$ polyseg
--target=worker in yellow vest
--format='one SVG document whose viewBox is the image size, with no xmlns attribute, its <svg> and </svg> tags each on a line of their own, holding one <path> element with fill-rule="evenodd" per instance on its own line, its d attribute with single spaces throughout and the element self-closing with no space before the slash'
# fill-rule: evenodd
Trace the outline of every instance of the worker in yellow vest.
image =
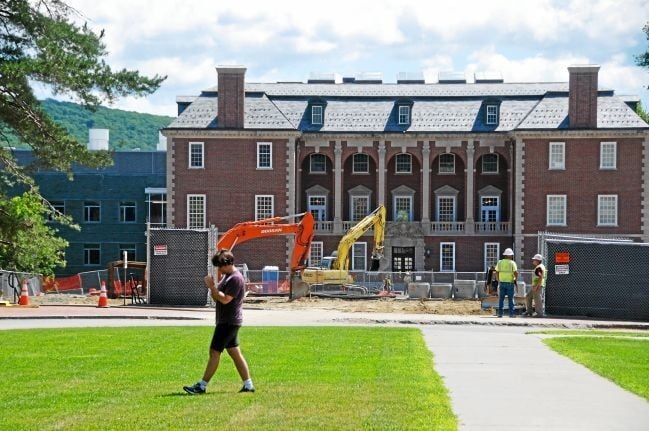
<svg viewBox="0 0 649 431">
<path fill-rule="evenodd" d="M 543 260 L 543 255 L 537 254 L 532 257 L 532 263 L 534 267 L 534 273 L 532 279 L 532 288 L 526 295 L 526 312 L 522 315 L 527 316 L 533 316 L 532 309 L 532 302 L 534 302 L 534 308 L 536 312 L 535 317 L 544 317 L 543 304 L 543 297 L 544 289 L 546 285 L 547 271 L 542 262 Z"/>
<path fill-rule="evenodd" d="M 503 303 L 506 295 L 508 298 L 508 308 L 510 317 L 515 317 L 514 296 L 515 286 L 517 281 L 518 273 L 516 262 L 513 259 L 514 253 L 511 248 L 506 248 L 503 254 L 503 259 L 499 260 L 496 266 L 497 279 L 499 283 L 498 288 L 499 290 L 498 317 L 503 317 Z"/>
</svg>

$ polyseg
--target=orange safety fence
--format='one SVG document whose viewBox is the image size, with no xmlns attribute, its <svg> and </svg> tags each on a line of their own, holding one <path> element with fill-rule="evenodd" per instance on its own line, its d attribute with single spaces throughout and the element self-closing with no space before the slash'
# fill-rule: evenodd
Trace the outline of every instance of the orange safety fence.
<svg viewBox="0 0 649 431">
<path fill-rule="evenodd" d="M 43 280 L 43 292 L 57 292 L 74 290 L 78 290 L 82 289 L 81 277 L 77 274 L 72 276 L 60 278 L 48 277 Z"/>
<path fill-rule="evenodd" d="M 133 290 L 137 291 L 139 283 L 139 280 L 129 280 L 124 284 L 119 280 L 113 280 L 114 294 L 115 298 L 116 297 L 124 295 L 126 296 L 130 296 L 133 294 Z"/>
</svg>

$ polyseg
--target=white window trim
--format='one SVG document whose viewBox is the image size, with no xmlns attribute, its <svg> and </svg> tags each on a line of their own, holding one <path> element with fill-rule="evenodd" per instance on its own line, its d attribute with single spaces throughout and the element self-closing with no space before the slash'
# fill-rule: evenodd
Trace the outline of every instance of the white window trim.
<svg viewBox="0 0 649 431">
<path fill-rule="evenodd" d="M 260 218 L 258 217 L 259 211 L 259 198 L 270 198 L 271 200 L 271 210 L 270 217 L 272 217 L 274 213 L 274 195 L 255 195 L 255 220 L 260 220 L 267 217 Z"/>
<path fill-rule="evenodd" d="M 619 214 L 618 195 L 614 194 L 608 194 L 604 195 L 598 195 L 597 206 L 597 227 L 617 227 L 618 225 Z M 601 223 L 601 199 L 615 197 L 615 219 L 614 223 Z"/>
<path fill-rule="evenodd" d="M 397 205 L 396 206 L 397 199 L 408 199 L 410 203 L 409 204 L 409 219 L 410 221 L 414 220 L 414 200 L 412 195 L 394 195 L 393 198 L 393 220 L 397 220 L 398 216 Z"/>
<path fill-rule="evenodd" d="M 83 212 L 84 223 L 88 223 L 92 224 L 93 223 L 98 224 L 96 223 L 101 223 L 102 219 L 102 210 L 101 201 L 84 201 L 83 208 L 84 214 Z M 98 220 L 89 220 L 87 216 L 88 215 L 87 210 L 91 207 L 98 207 L 99 209 L 99 216 Z M 86 203 L 95 203 L 98 205 L 86 205 Z"/>
<path fill-rule="evenodd" d="M 359 221 L 363 219 L 371 211 L 370 208 L 370 196 L 368 195 L 353 195 L 351 196 L 350 197 L 350 206 L 349 211 L 350 209 L 349 220 L 352 221 Z M 354 219 L 354 201 L 358 199 L 364 199 L 366 202 L 367 213 L 357 220 Z"/>
<path fill-rule="evenodd" d="M 551 170 L 565 170 L 566 158 L 565 146 L 565 142 L 549 142 L 548 152 L 549 160 L 548 169 Z M 561 147 L 562 149 L 563 160 L 561 165 L 560 167 L 556 167 L 552 165 L 552 151 L 553 147 Z"/>
<path fill-rule="evenodd" d="M 489 104 L 487 105 L 486 106 L 486 121 L 485 121 L 487 125 L 494 125 L 498 124 L 499 114 L 498 104 Z M 495 121 L 489 121 L 489 117 L 490 115 L 489 111 L 490 107 L 495 109 L 495 113 L 491 114 L 495 116 Z"/>
<path fill-rule="evenodd" d="M 546 226 L 567 226 L 567 195 L 563 194 L 559 195 L 551 194 L 553 195 L 546 195 Z M 563 223 L 550 223 L 550 199 L 558 197 L 563 198 L 564 205 L 563 212 Z"/>
<path fill-rule="evenodd" d="M 488 246 L 492 246 L 495 245 L 496 247 L 496 262 L 497 262 L 500 256 L 500 243 L 496 242 L 485 242 L 483 246 L 483 264 L 485 272 L 489 267 L 488 264 L 486 260 L 487 256 L 487 250 Z"/>
<path fill-rule="evenodd" d="M 273 168 L 273 151 L 272 142 L 257 142 L 257 165 L 256 165 L 258 170 L 272 170 Z M 260 166 L 260 148 L 263 146 L 268 146 L 270 150 L 269 155 L 269 161 L 270 165 L 268 166 Z"/>
<path fill-rule="evenodd" d="M 207 205 L 206 198 L 206 194 L 188 194 L 186 198 L 186 223 L 187 229 L 198 229 L 205 228 L 206 216 Z M 201 227 L 190 227 L 190 200 L 194 197 L 198 197 L 202 198 L 203 204 L 202 220 Z"/>
<path fill-rule="evenodd" d="M 101 264 L 101 244 L 99 243 L 87 243 L 89 244 L 84 244 L 84 255 L 83 266 L 96 266 Z M 86 261 L 87 252 L 91 250 L 99 250 L 98 263 L 90 263 Z M 98 247 L 86 247 L 89 245 L 95 245 Z"/>
<path fill-rule="evenodd" d="M 312 174 L 326 174 L 327 168 L 326 169 L 327 163 L 326 164 L 327 157 L 322 154 L 318 153 L 314 153 L 309 155 L 309 173 Z M 316 155 L 322 156 L 324 160 L 324 170 L 322 171 L 314 171 L 312 165 L 313 167 L 313 156 L 317 156 Z"/>
<path fill-rule="evenodd" d="M 400 153 L 395 156 L 395 174 L 412 174 L 413 159 L 411 154 L 407 153 Z M 409 165 L 409 170 L 407 171 L 398 171 L 398 167 L 397 158 L 400 156 L 404 156 L 404 155 L 409 157 L 410 162 Z"/>
<path fill-rule="evenodd" d="M 456 251 L 455 242 L 442 242 L 440 243 L 439 254 L 439 264 L 440 272 L 454 272 L 456 267 Z M 445 245 L 452 245 L 453 247 L 453 264 L 451 269 L 442 269 L 443 263 L 443 246 Z"/>
<path fill-rule="evenodd" d="M 369 172 L 369 166 L 370 164 L 369 155 L 368 155 L 364 153 L 356 153 L 352 155 L 352 173 L 355 174 L 368 174 Z M 365 171 L 357 171 L 356 168 L 355 159 L 357 155 L 362 155 L 366 157 L 367 159 L 367 170 Z"/>
<path fill-rule="evenodd" d="M 606 141 L 604 142 L 600 142 L 600 161 L 599 170 L 617 170 L 617 142 L 613 141 Z M 613 166 L 603 166 L 603 152 L 605 145 L 613 145 Z"/>
<path fill-rule="evenodd" d="M 125 224 L 133 223 L 137 223 L 137 202 L 135 201 L 119 201 L 119 207 L 118 212 L 119 210 L 118 219 L 119 223 L 127 223 Z M 122 216 L 123 214 L 121 209 L 126 208 L 126 206 L 123 207 L 122 203 L 133 203 L 132 207 L 134 208 L 134 219 L 135 220 L 131 221 L 122 220 Z"/>
<path fill-rule="evenodd" d="M 498 204 L 496 207 L 497 215 L 497 222 L 501 221 L 500 220 L 501 212 L 501 198 L 500 196 L 492 195 L 481 195 L 480 194 L 479 199 L 480 220 L 482 220 L 482 212 L 485 207 L 483 204 L 483 199 L 496 199 Z"/>
<path fill-rule="evenodd" d="M 454 175 L 456 172 L 456 155 L 453 153 L 443 153 L 445 154 L 441 154 L 438 158 L 438 174 L 443 175 Z M 453 158 L 453 171 L 451 172 L 442 172 L 441 167 L 441 157 L 445 155 L 451 155 Z"/>
<path fill-rule="evenodd" d="M 324 121 L 324 110 L 322 105 L 312 105 L 311 108 L 311 123 L 314 125 L 322 125 Z M 315 111 L 317 107 L 319 109 L 319 113 L 320 121 L 315 121 L 316 115 Z"/>
<path fill-rule="evenodd" d="M 321 262 L 323 257 L 324 257 L 324 245 L 323 241 L 312 241 L 311 243 L 308 264 L 309 267 L 314 267 L 319 266 L 320 262 Z M 314 264 L 313 260 L 312 260 L 314 256 L 314 250 L 318 248 L 317 246 L 319 246 L 319 261 L 318 262 Z"/>
<path fill-rule="evenodd" d="M 490 153 L 482 156 L 481 161 L 482 159 L 482 174 L 490 175 L 494 175 L 499 174 L 499 155 L 496 153 Z M 495 171 L 491 171 L 485 172 L 484 166 L 485 156 L 487 156 L 488 155 L 492 155 L 496 156 L 496 169 Z"/>
<path fill-rule="evenodd" d="M 205 164 L 204 142 L 189 142 L 188 147 L 188 169 L 203 169 Z M 201 149 L 201 165 L 199 166 L 192 166 L 192 147 L 198 145 L 199 145 Z"/>
<path fill-rule="evenodd" d="M 436 196 L 436 220 L 439 221 L 440 219 L 440 200 L 443 199 L 452 199 L 453 201 L 453 211 L 452 218 L 453 218 L 452 222 L 458 221 L 457 220 L 457 200 L 456 196 L 450 195 L 440 195 Z"/>
<path fill-rule="evenodd" d="M 405 125 L 410 124 L 410 106 L 406 105 L 400 105 L 398 108 L 398 124 L 401 125 Z M 402 121 L 402 116 L 406 116 L 406 121 Z M 402 114 L 402 110 L 404 111 Z"/>
<path fill-rule="evenodd" d="M 123 260 L 123 251 L 133 251 L 132 255 L 131 257 L 129 252 L 129 260 L 133 261 L 137 261 L 137 245 L 134 243 L 130 243 L 128 244 L 119 244 L 119 260 Z M 121 247 L 124 245 L 128 245 L 128 247 Z"/>
<path fill-rule="evenodd" d="M 352 245 L 351 250 L 352 251 L 351 262 L 352 270 L 356 270 L 365 271 L 367 270 L 367 242 L 357 242 Z M 363 246 L 363 257 L 364 267 L 362 268 L 356 268 L 355 263 L 356 255 L 355 250 L 355 246 L 357 246 L 358 245 Z"/>
</svg>

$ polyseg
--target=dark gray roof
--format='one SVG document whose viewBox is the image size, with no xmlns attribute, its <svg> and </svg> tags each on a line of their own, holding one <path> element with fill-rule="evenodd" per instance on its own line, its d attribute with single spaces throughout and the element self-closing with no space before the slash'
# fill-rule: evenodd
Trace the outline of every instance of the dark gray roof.
<svg viewBox="0 0 649 431">
<path fill-rule="evenodd" d="M 360 84 L 246 83 L 244 128 L 263 130 L 298 130 L 304 132 L 331 132 L 344 133 L 367 132 L 502 132 L 524 129 L 561 129 L 567 127 L 568 83 L 404 84 Z M 177 101 L 190 104 L 168 127 L 172 129 L 212 129 L 217 127 L 218 88 L 212 87 L 193 99 L 189 96 L 179 97 Z M 598 128 L 649 128 L 625 103 L 624 99 L 614 96 L 612 90 L 600 88 L 598 100 Z M 397 102 L 402 100 L 412 105 L 411 125 L 405 127 L 397 123 Z M 309 103 L 325 103 L 323 125 L 311 124 Z M 497 125 L 486 125 L 485 102 L 499 103 L 499 121 Z"/>
</svg>

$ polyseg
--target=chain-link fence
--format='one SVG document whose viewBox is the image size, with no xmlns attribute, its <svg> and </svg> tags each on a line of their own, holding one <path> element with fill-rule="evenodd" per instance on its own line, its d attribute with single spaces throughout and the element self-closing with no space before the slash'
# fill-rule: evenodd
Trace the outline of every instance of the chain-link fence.
<svg viewBox="0 0 649 431">
<path fill-rule="evenodd" d="M 147 301 L 149 304 L 168 305 L 205 306 L 208 302 L 208 292 L 204 285 L 203 277 L 211 270 L 210 258 L 213 254 L 217 238 L 216 229 L 203 229 L 199 230 L 181 229 L 169 229 L 149 228 L 147 236 L 147 246 L 149 278 L 149 284 Z"/>
<path fill-rule="evenodd" d="M 636 320 L 649 320 L 649 275 L 646 270 L 649 259 L 649 244 L 642 244 L 625 241 L 610 241 L 599 239 L 564 239 L 552 238 L 545 241 L 548 267 L 548 275 L 546 291 L 546 312 L 550 314 Z"/>
<path fill-rule="evenodd" d="M 40 295 L 42 291 L 42 276 L 39 274 L 19 272 L 0 270 L 0 292 L 3 300 L 15 303 L 17 303 L 21 294 L 22 284 L 23 280 L 27 281 L 28 295 L 33 296 Z"/>
</svg>

